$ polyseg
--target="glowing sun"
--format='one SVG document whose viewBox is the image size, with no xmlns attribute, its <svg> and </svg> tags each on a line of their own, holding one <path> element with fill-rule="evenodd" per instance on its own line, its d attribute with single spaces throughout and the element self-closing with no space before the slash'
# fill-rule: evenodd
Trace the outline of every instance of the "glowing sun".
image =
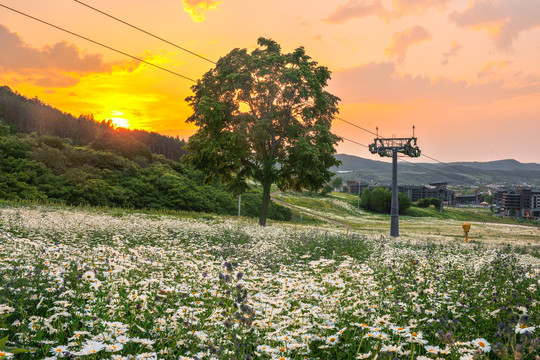
<svg viewBox="0 0 540 360">
<path fill-rule="evenodd" d="M 121 117 L 111 117 L 110 119 L 115 127 L 129 128 L 130 126 L 129 120 Z M 120 116 L 124 115 L 124 113 L 119 111 L 112 111 L 112 115 L 115 116 Z"/>
</svg>

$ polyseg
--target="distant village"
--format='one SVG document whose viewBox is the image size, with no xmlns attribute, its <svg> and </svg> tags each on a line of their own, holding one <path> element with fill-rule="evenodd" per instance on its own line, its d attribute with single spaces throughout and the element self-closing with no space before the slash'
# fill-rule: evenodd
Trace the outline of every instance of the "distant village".
<svg viewBox="0 0 540 360">
<path fill-rule="evenodd" d="M 405 194 L 415 203 L 424 198 L 439 198 L 444 206 L 466 207 L 466 206 L 491 208 L 497 214 L 504 216 L 508 216 L 528 218 L 540 218 L 540 189 L 534 189 L 528 186 L 517 186 L 506 188 L 500 188 L 495 184 L 489 185 L 486 192 L 475 191 L 471 194 L 460 194 L 455 191 L 448 188 L 448 182 L 438 182 L 434 183 L 430 183 L 429 186 L 419 185 L 398 185 L 399 192 Z M 348 180 L 336 190 L 348 192 L 352 194 L 359 194 L 367 188 L 371 190 L 380 186 L 385 187 L 391 190 L 391 186 L 352 180 Z"/>
</svg>

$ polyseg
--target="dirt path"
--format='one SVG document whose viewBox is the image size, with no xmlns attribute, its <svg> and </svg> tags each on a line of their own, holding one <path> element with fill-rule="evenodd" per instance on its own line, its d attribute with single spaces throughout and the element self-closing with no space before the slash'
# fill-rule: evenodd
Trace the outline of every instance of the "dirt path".
<svg viewBox="0 0 540 360">
<path fill-rule="evenodd" d="M 352 228 L 352 226 L 348 224 L 344 223 L 325 217 L 319 215 L 306 210 L 302 208 L 297 207 L 293 205 L 285 203 L 281 204 L 281 199 L 278 199 L 274 197 L 281 194 L 281 192 L 279 191 L 275 191 L 270 194 L 272 201 L 283 206 L 297 211 L 298 212 L 305 214 L 323 221 L 339 226 L 347 228 L 347 229 Z"/>
</svg>

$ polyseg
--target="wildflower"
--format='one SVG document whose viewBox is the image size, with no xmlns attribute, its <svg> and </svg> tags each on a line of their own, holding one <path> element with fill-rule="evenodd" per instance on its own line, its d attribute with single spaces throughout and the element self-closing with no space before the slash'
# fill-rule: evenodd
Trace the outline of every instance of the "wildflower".
<svg viewBox="0 0 540 360">
<path fill-rule="evenodd" d="M 339 338 L 338 336 L 334 335 L 327 337 L 326 342 L 326 344 L 331 345 L 332 345 L 338 342 Z"/>
<path fill-rule="evenodd" d="M 83 347 L 80 351 L 75 354 L 77 355 L 81 355 L 81 356 L 94 354 L 97 353 L 105 348 L 105 346 L 103 343 L 95 341 L 87 341 L 83 346 Z"/>
<path fill-rule="evenodd" d="M 396 352 L 396 353 L 400 351 L 401 350 L 401 346 L 389 345 L 383 345 L 380 350 L 382 352 Z"/>
<path fill-rule="evenodd" d="M 0 359 L 9 359 L 13 357 L 14 355 L 15 354 L 6 351 L 0 350 Z"/>
<path fill-rule="evenodd" d="M 526 324 L 522 323 L 518 323 L 516 326 L 515 331 L 516 334 L 521 334 L 530 333 L 534 332 L 534 331 L 536 327 L 528 326 Z"/>
<path fill-rule="evenodd" d="M 118 336 L 117 338 L 116 336 L 116 341 L 121 344 L 124 344 L 130 341 L 130 338 L 129 338 L 125 336 Z"/>
<path fill-rule="evenodd" d="M 397 334 L 401 334 L 406 332 L 407 331 L 406 328 L 402 327 L 394 326 L 392 326 L 390 327 L 393 332 Z"/>
<path fill-rule="evenodd" d="M 491 346 L 488 341 L 482 338 L 480 338 L 472 341 L 471 343 L 478 348 L 480 348 L 483 352 L 487 353 L 491 351 Z"/>
<path fill-rule="evenodd" d="M 126 360 L 130 359 L 130 358 L 118 355 L 112 355 L 112 359 L 115 360 Z"/>
<path fill-rule="evenodd" d="M 442 350 L 439 347 L 435 346 L 427 346 L 426 344 L 425 348 L 426 352 L 430 353 L 431 354 L 437 354 Z"/>
<path fill-rule="evenodd" d="M 155 353 L 140 353 L 142 354 L 138 354 L 135 358 L 137 360 L 147 359 L 152 360 L 157 360 L 157 354 Z"/>
<path fill-rule="evenodd" d="M 412 332 L 409 336 L 410 342 L 424 344 L 428 343 L 427 342 L 427 340 L 424 340 L 421 332 L 417 333 L 416 332 Z"/>
<path fill-rule="evenodd" d="M 266 345 L 261 345 L 257 346 L 257 351 L 261 352 L 265 352 L 269 354 L 276 352 L 277 352 L 277 349 Z"/>
<path fill-rule="evenodd" d="M 368 358 L 373 354 L 370 352 L 366 353 L 361 353 L 357 355 L 356 359 L 364 359 Z"/>
<path fill-rule="evenodd" d="M 117 343 L 115 344 L 111 344 L 106 346 L 105 350 L 108 352 L 115 352 L 119 351 L 123 349 L 123 344 L 121 343 Z"/>
<path fill-rule="evenodd" d="M 56 346 L 49 351 L 57 356 L 62 356 L 67 352 L 69 351 L 68 348 L 69 350 L 68 346 Z"/>
</svg>

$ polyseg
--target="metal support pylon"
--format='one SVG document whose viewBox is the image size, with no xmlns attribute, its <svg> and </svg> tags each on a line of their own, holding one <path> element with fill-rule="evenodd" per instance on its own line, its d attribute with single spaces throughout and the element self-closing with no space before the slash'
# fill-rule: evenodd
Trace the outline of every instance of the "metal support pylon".
<svg viewBox="0 0 540 360">
<path fill-rule="evenodd" d="M 391 226 L 390 235 L 393 237 L 399 237 L 399 205 L 398 196 L 397 173 L 397 157 L 398 153 L 402 153 L 410 157 L 420 157 L 421 152 L 417 145 L 417 139 L 414 135 L 414 131 L 415 127 L 413 125 L 413 137 L 409 138 L 378 138 L 378 127 L 377 130 L 377 138 L 374 139 L 374 143 L 369 146 L 370 153 L 377 154 L 383 157 L 392 157 L 392 187 L 391 210 Z"/>
</svg>

